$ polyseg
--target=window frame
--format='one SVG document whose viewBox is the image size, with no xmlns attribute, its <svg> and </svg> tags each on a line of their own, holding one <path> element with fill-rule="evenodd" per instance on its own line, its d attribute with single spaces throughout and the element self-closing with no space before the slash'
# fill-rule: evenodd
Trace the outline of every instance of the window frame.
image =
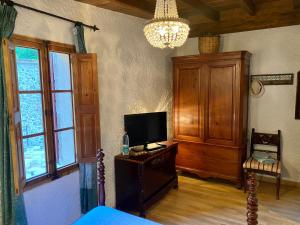
<svg viewBox="0 0 300 225">
<path fill-rule="evenodd" d="M 20 35 L 13 35 L 12 42 L 15 48 L 18 47 L 24 47 L 37 49 L 39 52 L 40 74 L 40 78 L 43 112 L 44 137 L 45 141 L 46 166 L 47 168 L 47 173 L 27 180 L 26 179 L 22 182 L 24 190 L 30 189 L 43 183 L 51 181 L 78 170 L 79 166 L 78 162 L 76 138 L 75 134 L 76 130 L 75 123 L 75 111 L 73 75 L 72 71 L 71 54 L 76 53 L 74 45 L 65 44 L 61 43 L 43 40 L 35 38 L 27 37 Z M 57 168 L 56 159 L 54 118 L 53 112 L 54 108 L 52 96 L 53 90 L 51 90 L 52 80 L 51 82 L 50 59 L 49 52 L 54 52 L 68 54 L 70 59 L 69 64 L 70 68 L 71 84 L 71 89 L 73 118 L 74 140 L 74 145 L 75 163 L 73 163 L 61 168 Z M 21 157 L 23 168 L 20 168 L 25 175 L 25 168 L 24 149 L 22 143 L 22 152 Z M 18 75 L 16 70 L 16 87 L 18 84 Z M 19 100 L 19 91 L 17 86 L 16 89 L 17 94 Z M 15 58 L 15 63 L 17 67 L 16 56 Z M 22 142 L 23 144 L 23 137 L 21 134 Z M 20 107 L 20 102 L 18 99 L 18 103 Z"/>
</svg>

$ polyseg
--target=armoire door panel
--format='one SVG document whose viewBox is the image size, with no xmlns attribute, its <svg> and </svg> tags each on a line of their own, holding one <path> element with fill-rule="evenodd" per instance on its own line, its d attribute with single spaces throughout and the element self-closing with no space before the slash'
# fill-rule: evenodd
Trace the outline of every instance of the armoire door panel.
<svg viewBox="0 0 300 225">
<path fill-rule="evenodd" d="M 248 94 L 248 84 L 249 68 L 251 53 L 244 51 L 237 52 L 226 52 L 222 53 L 175 57 L 173 58 L 174 74 L 174 133 L 175 141 L 179 142 L 176 163 L 178 169 L 196 174 L 201 177 L 216 177 L 229 180 L 237 184 L 241 184 L 242 167 L 246 154 L 247 122 Z M 198 115 L 198 120 L 193 119 Z"/>
<path fill-rule="evenodd" d="M 236 64 L 227 64 L 217 63 L 212 65 L 209 65 L 207 81 L 208 85 L 207 108 L 206 131 L 206 142 L 228 145 L 233 145 L 235 141 L 235 130 L 236 102 L 235 104 L 236 99 L 235 95 L 238 90 L 236 90 Z"/>
<path fill-rule="evenodd" d="M 186 67 L 177 69 L 176 79 L 175 84 L 175 92 L 177 96 L 175 100 L 175 137 L 179 139 L 195 141 L 199 141 L 203 139 L 202 137 L 203 135 L 202 128 L 201 115 L 203 115 L 203 108 L 200 103 L 203 98 L 203 92 L 200 87 L 201 87 L 201 64 L 196 66 Z"/>
</svg>

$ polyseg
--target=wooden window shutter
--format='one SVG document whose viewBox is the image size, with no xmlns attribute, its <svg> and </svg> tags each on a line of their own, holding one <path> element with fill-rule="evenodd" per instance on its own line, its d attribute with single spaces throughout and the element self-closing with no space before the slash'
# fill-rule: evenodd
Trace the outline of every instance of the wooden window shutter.
<svg viewBox="0 0 300 225">
<path fill-rule="evenodd" d="M 5 76 L 7 99 L 8 104 L 9 122 L 9 127 L 11 147 L 13 164 L 14 174 L 14 180 L 16 193 L 19 194 L 20 188 L 20 184 L 22 188 L 25 186 L 25 174 L 23 156 L 23 152 L 21 136 L 21 117 L 19 105 L 19 98 L 17 92 L 17 81 L 16 66 L 15 49 L 13 44 L 9 40 L 5 39 L 3 41 L 3 48 L 4 64 Z"/>
<path fill-rule="evenodd" d="M 100 146 L 100 122 L 98 81 L 97 62 L 97 54 L 72 54 L 71 58 L 73 74 L 74 96 L 75 120 L 76 139 L 77 149 L 78 163 L 88 162 L 96 162 L 96 153 Z"/>
</svg>

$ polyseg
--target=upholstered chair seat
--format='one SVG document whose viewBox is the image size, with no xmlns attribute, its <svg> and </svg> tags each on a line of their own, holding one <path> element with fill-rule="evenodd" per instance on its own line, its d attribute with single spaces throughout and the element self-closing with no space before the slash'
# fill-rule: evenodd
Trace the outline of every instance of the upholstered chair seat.
<svg viewBox="0 0 300 225">
<path fill-rule="evenodd" d="M 268 172 L 276 174 L 281 174 L 281 163 L 279 160 L 275 160 L 275 162 L 271 164 L 262 163 L 257 160 L 253 157 L 250 157 L 244 162 L 243 167 L 243 168 L 248 170 L 251 169 L 251 170 L 264 171 L 268 173 Z"/>
</svg>

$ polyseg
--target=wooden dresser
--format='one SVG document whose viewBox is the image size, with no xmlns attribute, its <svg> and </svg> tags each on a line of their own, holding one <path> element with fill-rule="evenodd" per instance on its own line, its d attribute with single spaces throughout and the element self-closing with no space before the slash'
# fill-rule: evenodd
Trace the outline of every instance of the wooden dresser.
<svg viewBox="0 0 300 225">
<path fill-rule="evenodd" d="M 149 154 L 149 155 L 130 158 L 119 155 L 115 156 L 115 174 L 116 196 L 116 208 L 122 210 L 139 210 L 140 216 L 145 217 L 145 210 L 150 206 L 172 187 L 178 187 L 178 182 L 175 162 L 177 151 L 177 143 L 169 142 L 165 142 L 166 148 L 158 152 Z"/>
<path fill-rule="evenodd" d="M 176 162 L 178 169 L 191 172 L 203 177 L 215 177 L 229 180 L 237 184 L 241 184 L 242 164 L 246 156 L 247 136 L 247 120 L 249 69 L 250 58 L 251 54 L 245 51 L 239 52 L 230 52 L 214 54 L 201 55 L 178 57 L 173 57 L 174 84 L 173 88 L 174 92 L 174 116 L 173 120 L 175 141 L 179 142 L 179 148 Z"/>
</svg>

